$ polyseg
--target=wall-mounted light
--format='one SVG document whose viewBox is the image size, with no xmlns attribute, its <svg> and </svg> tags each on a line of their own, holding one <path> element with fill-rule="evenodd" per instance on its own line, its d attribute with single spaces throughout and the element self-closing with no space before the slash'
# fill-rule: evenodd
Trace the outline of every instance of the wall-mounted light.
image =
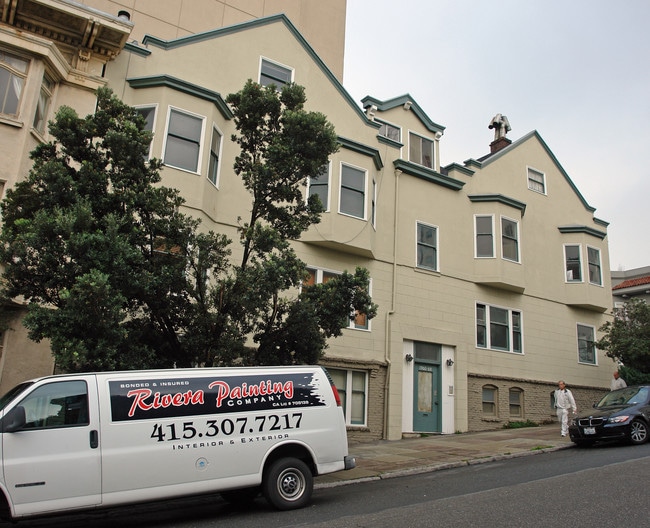
<svg viewBox="0 0 650 528">
<path fill-rule="evenodd" d="M 446 361 L 447 366 L 452 367 L 454 363 L 453 359 L 449 358 Z"/>
<path fill-rule="evenodd" d="M 403 109 L 407 111 L 410 109 L 413 103 L 410 101 L 406 101 L 403 106 Z"/>
<path fill-rule="evenodd" d="M 405 357 L 407 363 L 408 363 L 412 362 L 414 358 L 411 354 L 407 354 Z"/>
<path fill-rule="evenodd" d="M 118 18 L 122 20 L 129 21 L 130 21 L 130 13 L 127 11 L 122 10 L 118 12 Z"/>
</svg>

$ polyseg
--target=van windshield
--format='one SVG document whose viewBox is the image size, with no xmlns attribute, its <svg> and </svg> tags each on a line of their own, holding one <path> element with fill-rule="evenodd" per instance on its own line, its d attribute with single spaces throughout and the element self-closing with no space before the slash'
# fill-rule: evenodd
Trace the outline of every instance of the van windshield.
<svg viewBox="0 0 650 528">
<path fill-rule="evenodd" d="M 34 383 L 30 381 L 31 382 L 24 382 L 16 386 L 10 390 L 0 398 L 0 410 L 3 410 L 7 404 L 11 402 L 16 396 L 22 393 L 25 389 Z"/>
</svg>

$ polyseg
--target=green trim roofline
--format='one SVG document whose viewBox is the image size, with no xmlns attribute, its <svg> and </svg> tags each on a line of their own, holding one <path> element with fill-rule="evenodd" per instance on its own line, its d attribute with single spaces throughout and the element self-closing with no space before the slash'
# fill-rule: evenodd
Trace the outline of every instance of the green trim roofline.
<svg viewBox="0 0 650 528">
<path fill-rule="evenodd" d="M 456 191 L 461 190 L 465 184 L 465 183 L 422 166 L 417 165 L 401 159 L 396 159 L 393 163 L 396 170 L 400 170 L 404 173 Z"/>
<path fill-rule="evenodd" d="M 163 74 L 152 76 L 133 78 L 128 78 L 127 81 L 132 89 L 165 87 L 173 89 L 214 103 L 220 111 L 224 118 L 229 120 L 233 118 L 233 114 L 225 101 L 219 93 L 175 77 Z"/>
<path fill-rule="evenodd" d="M 522 216 L 524 215 L 526 207 L 525 203 L 515 199 L 506 196 L 501 194 L 483 194 L 479 195 L 469 195 L 468 197 L 470 201 L 475 203 L 488 202 L 497 202 L 514 208 L 520 211 Z"/>
<path fill-rule="evenodd" d="M 408 110 L 412 111 L 430 132 L 444 134 L 445 127 L 434 122 L 428 116 L 417 103 L 409 93 L 384 101 L 379 100 L 371 96 L 367 96 L 362 99 L 362 104 L 364 108 L 366 108 L 372 105 L 376 106 L 378 111 L 386 111 L 395 108 L 399 106 L 403 106 L 409 103 Z"/>
<path fill-rule="evenodd" d="M 607 236 L 607 233 L 587 226 L 581 225 L 574 225 L 570 226 L 559 226 L 558 229 L 561 233 L 565 234 L 569 234 L 580 233 L 589 235 L 593 236 L 602 240 Z"/>
<path fill-rule="evenodd" d="M 381 170 L 383 167 L 383 163 L 379 152 L 377 149 L 370 147 L 349 139 L 339 136 L 337 139 L 343 148 L 371 157 L 377 170 Z"/>
<path fill-rule="evenodd" d="M 493 162 L 533 137 L 537 139 L 540 143 L 570 186 L 588 211 L 593 213 L 596 209 L 589 205 L 548 146 L 537 131 L 533 130 L 503 149 L 489 156 L 480 162 L 472 159 L 465 162 L 466 165 L 471 164 L 477 164 L 483 167 Z"/>
<path fill-rule="evenodd" d="M 377 128 L 377 124 L 369 120 L 358 104 L 352 98 L 339 81 L 287 17 L 283 13 L 262 18 L 255 19 L 234 25 L 185 36 L 170 40 L 164 40 L 151 35 L 145 35 L 142 41 L 142 45 L 156 47 L 164 50 L 168 50 L 212 39 L 250 29 L 276 23 L 283 23 L 329 80 L 358 116 L 363 120 L 366 125 Z M 130 45 L 127 49 L 142 55 L 142 48 Z"/>
</svg>

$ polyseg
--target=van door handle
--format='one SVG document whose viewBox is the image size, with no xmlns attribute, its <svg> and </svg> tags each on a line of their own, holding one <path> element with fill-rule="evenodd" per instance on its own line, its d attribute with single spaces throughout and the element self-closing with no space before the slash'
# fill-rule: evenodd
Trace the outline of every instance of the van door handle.
<svg viewBox="0 0 650 528">
<path fill-rule="evenodd" d="M 91 430 L 90 433 L 90 447 L 95 450 L 98 446 L 98 431 L 96 430 Z"/>
</svg>

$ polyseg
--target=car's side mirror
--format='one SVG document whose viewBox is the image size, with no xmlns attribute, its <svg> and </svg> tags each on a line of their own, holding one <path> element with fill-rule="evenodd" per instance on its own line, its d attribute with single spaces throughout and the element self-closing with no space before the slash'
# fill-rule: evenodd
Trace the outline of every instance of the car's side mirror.
<svg viewBox="0 0 650 528">
<path fill-rule="evenodd" d="M 2 432 L 9 432 L 7 433 L 15 432 L 20 430 L 24 427 L 26 423 L 26 419 L 25 408 L 22 406 L 17 406 L 12 409 L 2 418 L 1 427 Z"/>
</svg>

